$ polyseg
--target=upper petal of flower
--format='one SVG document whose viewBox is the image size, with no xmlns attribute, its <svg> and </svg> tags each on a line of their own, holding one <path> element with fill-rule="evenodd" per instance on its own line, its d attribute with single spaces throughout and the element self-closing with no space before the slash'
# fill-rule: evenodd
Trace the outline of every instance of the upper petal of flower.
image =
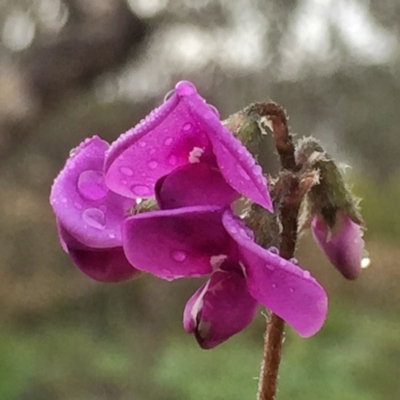
<svg viewBox="0 0 400 400">
<path fill-rule="evenodd" d="M 81 243 L 89 247 L 98 248 L 121 246 L 121 237 L 120 226 L 126 211 L 132 204 L 132 200 L 124 198 L 110 191 L 104 182 L 103 167 L 105 152 L 108 147 L 107 143 L 96 136 L 86 140 L 72 152 L 64 167 L 55 180 L 51 189 L 50 202 L 57 219 L 64 228 L 68 232 Z"/>
<path fill-rule="evenodd" d="M 161 278 L 170 280 L 182 277 L 197 276 L 208 274 L 212 271 L 211 256 L 228 253 L 231 240 L 222 225 L 221 218 L 222 208 L 214 206 L 194 206 L 179 209 L 148 212 L 130 217 L 124 222 L 122 232 L 124 249 L 128 260 L 138 269 L 152 274 Z"/>
<path fill-rule="evenodd" d="M 73 237 L 58 223 L 58 229 L 60 241 L 64 250 L 67 252 L 78 269 L 91 278 L 97 281 L 104 282 L 118 282 L 132 278 L 135 275 L 141 273 L 131 265 L 127 260 L 124 254 L 122 247 L 99 249 L 89 248 L 80 243 Z"/>
<path fill-rule="evenodd" d="M 323 251 L 329 260 L 342 274 L 346 279 L 353 279 L 357 278 L 361 270 L 362 253 L 364 248 L 364 241 L 362 238 L 362 231 L 359 225 L 353 222 L 345 212 L 339 211 L 336 215 L 336 219 L 335 226 L 330 230 L 320 216 L 316 215 L 313 219 L 311 224 L 311 228 L 314 239 Z"/>
<path fill-rule="evenodd" d="M 237 243 L 246 278 L 248 289 L 252 296 L 261 304 L 282 318 L 297 331 L 300 336 L 308 337 L 316 333 L 322 326 L 326 316 L 327 308 L 327 297 L 324 290 L 310 274 L 288 261 L 254 243 L 243 229 L 228 209 L 223 216 L 223 223 L 233 240 Z"/>
<path fill-rule="evenodd" d="M 106 158 L 106 180 L 109 187 L 116 192 L 127 197 L 149 197 L 154 195 L 154 186 L 157 180 L 180 166 L 199 161 L 214 164 L 215 159 L 224 178 L 235 190 L 271 211 L 272 207 L 265 180 L 261 169 L 247 150 L 221 123 L 214 110 L 198 95 L 195 87 L 190 82 L 181 82 L 176 85 L 175 91 L 160 107 L 155 110 L 137 126 L 123 135 L 115 142 L 111 146 Z"/>
<path fill-rule="evenodd" d="M 243 275 L 238 270 L 227 270 L 219 269 L 214 271 L 207 283 L 200 287 L 188 301 L 185 308 L 183 319 L 184 329 L 189 333 L 194 333 L 199 345 L 204 349 L 211 349 L 226 340 L 246 327 L 251 321 L 256 310 L 257 302 L 249 293 L 246 286 L 246 282 Z"/>
<path fill-rule="evenodd" d="M 203 163 L 196 163 L 181 167 L 159 180 L 156 185 L 156 195 L 160 209 L 170 209 L 188 206 L 201 205 L 218 205 L 223 206 L 228 205 L 237 199 L 239 195 L 231 186 L 227 184 L 218 169 Z"/>
</svg>

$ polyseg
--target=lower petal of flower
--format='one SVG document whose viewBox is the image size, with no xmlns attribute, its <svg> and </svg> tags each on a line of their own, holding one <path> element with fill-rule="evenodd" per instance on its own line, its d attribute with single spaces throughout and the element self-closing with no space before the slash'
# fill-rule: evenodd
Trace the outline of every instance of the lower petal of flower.
<svg viewBox="0 0 400 400">
<path fill-rule="evenodd" d="M 249 293 L 246 286 L 246 282 L 242 274 L 237 271 L 216 270 L 211 276 L 207 283 L 197 290 L 187 303 L 184 311 L 183 322 L 184 328 L 186 332 L 194 334 L 200 346 L 204 349 L 210 349 L 218 345 L 243 329 L 251 322 L 256 309 L 257 303 Z"/>
<path fill-rule="evenodd" d="M 127 218 L 122 227 L 123 245 L 128 260 L 140 270 L 147 272 L 164 279 L 170 280 L 185 277 L 206 275 L 212 271 L 211 256 L 229 253 L 231 241 L 222 225 L 221 219 L 222 208 L 214 206 L 195 206 L 170 210 L 166 210 L 143 213 Z"/>
<path fill-rule="evenodd" d="M 258 245 L 248 236 L 229 210 L 223 214 L 223 223 L 233 240 L 237 243 L 246 279 L 248 289 L 252 296 L 261 304 L 285 320 L 301 337 L 309 337 L 316 333 L 322 326 L 325 320 L 327 311 L 327 297 L 324 290 L 315 279 L 311 277 L 309 272 L 302 269 L 274 253 L 264 249 Z"/>
</svg>

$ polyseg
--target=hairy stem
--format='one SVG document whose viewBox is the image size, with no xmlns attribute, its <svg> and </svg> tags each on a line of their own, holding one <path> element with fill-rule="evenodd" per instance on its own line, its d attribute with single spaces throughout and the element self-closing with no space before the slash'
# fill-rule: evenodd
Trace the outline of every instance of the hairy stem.
<svg viewBox="0 0 400 400">
<path fill-rule="evenodd" d="M 294 255 L 297 239 L 297 222 L 301 199 L 298 177 L 296 173 L 298 169 L 296 164 L 293 141 L 288 129 L 286 116 L 282 108 L 274 103 L 260 103 L 250 106 L 247 110 L 248 114 L 255 118 L 260 125 L 265 124 L 272 130 L 276 148 L 281 162 L 281 172 L 280 177 L 275 187 L 278 200 L 278 215 L 282 229 L 279 244 L 280 256 L 286 259 L 291 259 Z M 261 367 L 258 394 L 258 400 L 273 400 L 276 394 L 281 353 L 284 331 L 284 321 L 272 312 L 268 320 L 266 329 L 263 356 L 263 361 Z"/>
</svg>

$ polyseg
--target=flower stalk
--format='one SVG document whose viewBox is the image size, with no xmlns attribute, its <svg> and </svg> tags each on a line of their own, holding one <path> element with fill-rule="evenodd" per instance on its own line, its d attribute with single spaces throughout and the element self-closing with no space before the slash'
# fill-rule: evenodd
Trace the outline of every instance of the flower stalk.
<svg viewBox="0 0 400 400">
<path fill-rule="evenodd" d="M 288 129 L 287 120 L 284 110 L 278 105 L 274 103 L 258 104 L 251 105 L 247 110 L 248 114 L 257 120 L 261 129 L 265 129 L 265 124 L 272 131 L 276 149 L 280 158 L 281 168 L 280 178 L 275 186 L 277 199 L 277 212 L 281 227 L 281 233 L 279 243 L 279 255 L 288 260 L 293 258 L 296 247 L 299 209 L 303 195 L 298 174 L 298 169 L 295 159 L 295 148 Z M 274 400 L 277 389 L 278 374 L 281 357 L 281 352 L 284 335 L 284 322 L 277 314 L 271 313 L 268 319 L 266 329 L 258 392 L 257 400 Z"/>
</svg>

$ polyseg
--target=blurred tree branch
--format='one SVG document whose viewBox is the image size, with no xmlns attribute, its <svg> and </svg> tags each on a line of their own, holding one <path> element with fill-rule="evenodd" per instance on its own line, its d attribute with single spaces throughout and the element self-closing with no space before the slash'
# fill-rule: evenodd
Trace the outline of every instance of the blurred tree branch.
<svg viewBox="0 0 400 400">
<path fill-rule="evenodd" d="M 19 146 L 32 128 L 48 110 L 65 98 L 88 86 L 100 75 L 120 66 L 133 55 L 138 53 L 151 29 L 148 24 L 133 14 L 124 0 L 102 0 L 94 2 L 83 0 L 67 0 L 65 4 L 69 7 L 70 17 L 65 27 L 57 35 L 39 37 L 28 50 L 18 55 L 11 62 L 0 64 L 0 160 L 3 161 L 11 156 L 15 148 Z"/>
</svg>

